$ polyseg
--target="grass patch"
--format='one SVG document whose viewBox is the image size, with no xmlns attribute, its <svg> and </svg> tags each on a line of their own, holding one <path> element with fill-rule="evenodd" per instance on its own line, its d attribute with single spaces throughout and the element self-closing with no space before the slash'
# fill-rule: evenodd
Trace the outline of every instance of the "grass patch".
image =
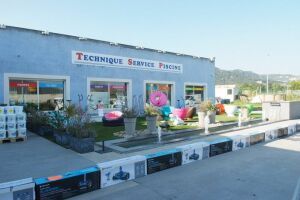
<svg viewBox="0 0 300 200">
<path fill-rule="evenodd" d="M 96 131 L 96 142 L 106 140 L 118 139 L 119 137 L 113 135 L 113 133 L 121 131 L 124 131 L 124 126 L 114 126 L 116 127 L 110 126 L 103 126 L 103 123 L 99 122 L 95 122 L 90 124 L 91 128 Z M 147 124 L 145 118 L 137 118 L 137 120 L 136 129 L 139 130 L 145 129 L 147 128 Z"/>
</svg>

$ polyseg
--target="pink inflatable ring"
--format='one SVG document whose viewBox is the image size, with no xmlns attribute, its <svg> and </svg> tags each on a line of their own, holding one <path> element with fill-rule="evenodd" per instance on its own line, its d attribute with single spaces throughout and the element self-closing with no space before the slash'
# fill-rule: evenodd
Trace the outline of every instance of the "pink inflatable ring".
<svg viewBox="0 0 300 200">
<path fill-rule="evenodd" d="M 150 94 L 150 102 L 155 106 L 161 107 L 165 105 L 166 105 L 167 101 L 167 97 L 163 92 L 159 91 L 156 91 Z"/>
</svg>

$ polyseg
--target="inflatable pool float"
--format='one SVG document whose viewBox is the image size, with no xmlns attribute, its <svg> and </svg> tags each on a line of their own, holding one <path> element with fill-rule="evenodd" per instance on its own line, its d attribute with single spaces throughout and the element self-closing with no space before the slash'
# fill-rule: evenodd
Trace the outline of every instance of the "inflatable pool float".
<svg viewBox="0 0 300 200">
<path fill-rule="evenodd" d="M 166 105 L 167 101 L 168 100 L 166 95 L 162 92 L 160 91 L 156 91 L 150 94 L 150 102 L 155 106 L 161 107 L 165 105 Z"/>
<path fill-rule="evenodd" d="M 112 111 L 107 113 L 103 116 L 102 121 L 104 126 L 123 126 L 124 124 L 123 113 L 119 111 Z"/>
<path fill-rule="evenodd" d="M 177 109 L 179 108 L 174 108 L 172 113 L 173 115 L 178 117 L 183 120 L 185 119 L 188 111 L 188 108 L 183 108 Z"/>
</svg>

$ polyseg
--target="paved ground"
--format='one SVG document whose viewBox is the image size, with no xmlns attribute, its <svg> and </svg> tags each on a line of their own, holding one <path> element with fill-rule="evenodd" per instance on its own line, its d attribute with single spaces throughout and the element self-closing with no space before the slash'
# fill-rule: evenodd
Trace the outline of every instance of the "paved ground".
<svg viewBox="0 0 300 200">
<path fill-rule="evenodd" d="M 159 199 L 174 199 L 178 200 L 197 199 L 214 200 L 218 199 L 227 200 L 254 200 L 288 200 L 292 198 L 300 173 L 300 133 L 288 138 L 274 141 L 269 143 L 259 144 L 242 150 L 221 155 L 187 165 L 163 171 L 131 181 L 103 189 L 73 198 L 75 200 L 96 200 L 100 199 L 104 200 L 125 199 L 131 200 L 138 199 L 148 200 Z"/>
<path fill-rule="evenodd" d="M 66 149 L 32 133 L 29 133 L 28 140 L 24 142 L 8 143 L 0 144 L 0 183 L 2 182 L 11 181 L 31 177 L 36 178 L 55 175 L 58 174 L 65 173 L 65 172 L 95 165 L 95 163 L 85 158 L 70 150 Z"/>
</svg>

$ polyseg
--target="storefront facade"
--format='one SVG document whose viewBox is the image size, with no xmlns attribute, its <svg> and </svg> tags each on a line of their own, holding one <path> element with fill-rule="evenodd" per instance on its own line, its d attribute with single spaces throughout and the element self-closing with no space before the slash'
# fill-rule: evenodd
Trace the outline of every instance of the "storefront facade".
<svg viewBox="0 0 300 200">
<path fill-rule="evenodd" d="M 0 89 L 0 103 L 35 103 L 43 110 L 52 110 L 55 106 L 61 107 L 66 100 L 70 100 L 74 103 L 80 103 L 90 109 L 95 109 L 100 101 L 105 109 L 117 109 L 123 106 L 134 107 L 139 104 L 149 101 L 149 95 L 154 91 L 160 90 L 167 96 L 169 104 L 173 106 L 186 100 L 197 101 L 214 98 L 214 61 L 206 58 L 202 58 L 151 49 L 82 38 L 71 36 L 13 27 L 1 27 L 0 32 L 0 83 L 4 84 Z"/>
</svg>

